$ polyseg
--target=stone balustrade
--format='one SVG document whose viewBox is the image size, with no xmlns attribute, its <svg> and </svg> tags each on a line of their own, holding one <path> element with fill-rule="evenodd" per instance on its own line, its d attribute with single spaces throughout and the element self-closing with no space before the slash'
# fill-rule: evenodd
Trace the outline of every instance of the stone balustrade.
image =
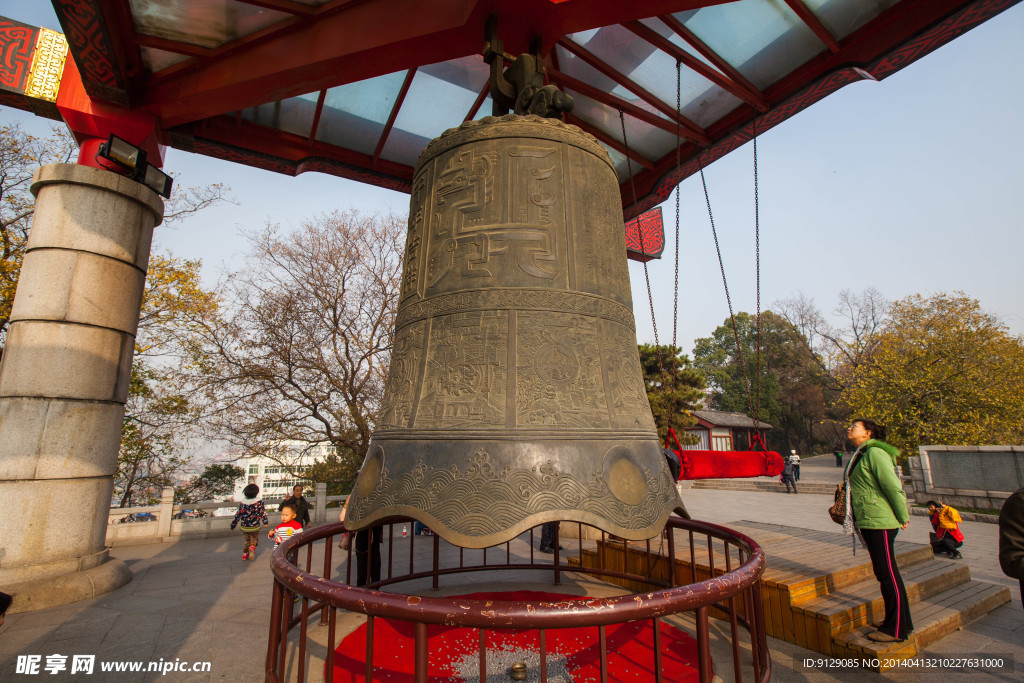
<svg viewBox="0 0 1024 683">
<path fill-rule="evenodd" d="M 235 501 L 218 502 L 214 501 L 191 504 L 173 504 L 173 488 L 163 488 L 160 505 L 110 509 L 106 534 L 106 545 L 110 547 L 200 539 L 234 535 L 241 532 L 229 528 L 239 502 Z M 343 504 L 348 495 L 327 496 L 325 483 L 316 483 L 314 489 L 314 495 L 306 498 L 310 501 L 311 526 L 318 526 L 325 523 L 337 521 L 337 508 L 327 508 L 329 502 Z M 280 514 L 277 509 L 284 498 L 264 499 L 271 528 L 280 522 Z M 181 514 L 187 510 L 200 510 L 213 513 L 200 517 L 185 517 Z M 217 515 L 216 510 L 230 509 L 231 514 Z"/>
</svg>

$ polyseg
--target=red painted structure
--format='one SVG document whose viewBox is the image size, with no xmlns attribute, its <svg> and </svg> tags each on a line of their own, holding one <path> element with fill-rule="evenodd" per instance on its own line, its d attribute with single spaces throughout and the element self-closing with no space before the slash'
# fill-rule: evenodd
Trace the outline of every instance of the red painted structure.
<svg viewBox="0 0 1024 683">
<path fill-rule="evenodd" d="M 768 451 L 759 433 L 754 434 L 752 447 L 760 446 L 761 450 L 739 451 L 694 450 L 684 449 L 680 444 L 674 429 L 670 427 L 665 446 L 673 451 L 679 457 L 681 464 L 680 480 L 689 480 L 719 478 L 743 478 L 763 476 L 780 476 L 784 465 L 783 459 L 777 452 Z"/>
<path fill-rule="evenodd" d="M 681 138 L 677 157 L 675 145 L 648 158 L 638 144 L 626 144 L 615 125 L 579 108 L 568 119 L 634 163 L 632 183 L 619 172 L 626 219 L 633 218 L 665 200 L 673 187 L 693 173 L 761 133 L 845 85 L 861 79 L 881 80 L 1015 4 L 1019 0 L 900 0 L 848 34 L 834 35 L 820 9 L 813 11 L 801 0 L 786 0 L 785 5 L 820 45 L 820 51 L 773 82 L 758 87 L 744 73 L 749 65 L 733 65 L 686 25 L 684 12 L 729 4 L 722 0 L 522 0 L 514 3 L 490 0 L 327 0 L 319 4 L 296 0 L 225 0 L 232 12 L 259 22 L 257 27 L 213 40 L 188 32 L 187 17 L 174 16 L 175 3 L 156 3 L 159 21 L 141 21 L 150 3 L 115 0 L 52 0 L 80 78 L 68 78 L 68 87 L 87 94 L 92 103 L 79 105 L 70 116 L 49 103 L 27 98 L 3 79 L 24 72 L 24 53 L 35 29 L 0 19 L 0 64 L 8 65 L 0 79 L 0 104 L 27 109 L 51 118 L 63 116 L 81 141 L 98 135 L 97 130 L 133 128 L 144 117 L 152 122 L 152 131 L 120 135 L 146 147 L 152 161 L 154 145 L 165 145 L 291 175 L 315 170 L 408 193 L 415 161 L 388 160 L 387 143 L 395 138 L 415 76 L 429 65 L 462 60 L 461 69 L 484 68 L 480 59 L 485 18 L 495 13 L 505 49 L 513 55 L 527 50 L 531 37 L 540 37 L 547 80 L 568 89 L 593 112 L 622 112 L 632 133 L 657 130 Z M 319 140 L 329 89 L 407 70 L 404 82 L 372 144 L 360 151 Z M 739 102 L 734 108 L 701 125 L 677 111 L 673 97 L 655 92 L 609 62 L 606 54 L 623 54 L 626 48 L 677 61 L 687 74 L 697 74 Z M 303 108 L 310 125 L 298 133 L 248 120 L 242 114 L 259 106 L 287 101 Z M 483 79 L 472 105 L 452 118 L 451 126 L 479 115 L 487 93 Z M 578 34 L 597 29 L 607 33 L 596 45 L 583 45 Z M 558 55 L 580 63 L 575 76 Z M 112 113 L 120 109 L 126 118 L 119 124 Z"/>
</svg>

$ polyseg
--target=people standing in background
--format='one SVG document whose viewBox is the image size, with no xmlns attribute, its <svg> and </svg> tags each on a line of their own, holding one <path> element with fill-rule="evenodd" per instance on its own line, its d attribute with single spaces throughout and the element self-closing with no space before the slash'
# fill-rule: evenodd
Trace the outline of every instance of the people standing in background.
<svg viewBox="0 0 1024 683">
<path fill-rule="evenodd" d="M 293 489 L 293 495 L 282 502 L 279 509 L 283 510 L 285 506 L 290 506 L 295 513 L 296 522 L 297 520 L 304 530 L 310 522 L 309 509 L 309 505 L 308 501 L 303 494 L 304 489 L 302 485 L 296 485 Z"/>
<path fill-rule="evenodd" d="M 783 470 L 781 476 L 781 482 L 785 484 L 787 494 L 791 492 L 790 488 L 792 485 L 792 493 L 797 494 L 797 490 L 794 472 L 794 467 L 791 460 L 787 459 L 784 463 Z"/>
<path fill-rule="evenodd" d="M 836 467 L 843 467 L 843 454 L 840 448 L 838 446 L 832 451 L 836 461 Z"/>
<path fill-rule="evenodd" d="M 789 457 L 789 461 L 793 466 L 795 481 L 800 481 L 800 464 L 801 460 L 799 455 L 797 454 L 795 450 L 791 450 L 791 454 Z"/>
</svg>

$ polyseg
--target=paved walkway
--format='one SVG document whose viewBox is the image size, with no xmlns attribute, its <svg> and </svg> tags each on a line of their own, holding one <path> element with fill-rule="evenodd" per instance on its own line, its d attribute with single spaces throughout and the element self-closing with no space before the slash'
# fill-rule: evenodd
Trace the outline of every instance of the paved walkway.
<svg viewBox="0 0 1024 683">
<path fill-rule="evenodd" d="M 134 572 L 132 583 L 111 594 L 60 608 L 10 616 L 0 630 L 0 681 L 67 680 L 114 682 L 159 681 L 261 681 L 269 618 L 269 601 L 272 582 L 268 566 L 269 547 L 263 541 L 257 561 L 244 563 L 240 560 L 240 538 L 230 538 L 117 548 L 111 553 L 126 562 Z M 953 673 L 956 681 L 1024 681 L 1024 618 L 1018 585 L 1000 573 L 996 556 L 997 526 L 970 522 L 963 525 L 967 540 L 962 552 L 974 578 L 1010 586 L 1014 601 L 933 646 L 928 654 L 945 656 L 985 653 L 1015 657 L 1017 669 L 1011 673 Z M 727 525 L 740 520 L 753 520 L 836 532 L 837 528 L 827 516 L 828 496 L 706 490 L 684 491 L 685 503 L 696 518 Z M 867 678 L 903 681 L 937 681 L 950 678 L 951 673 L 893 673 L 881 675 L 858 672 L 826 672 L 802 668 L 795 663 L 812 652 L 769 637 L 776 681 L 861 681 Z M 99 661 L 210 662 L 209 673 L 100 673 Z M 90 675 L 47 674 L 43 669 L 47 655 L 70 655 L 96 654 L 96 672 Z M 40 675 L 15 675 L 17 655 L 42 654 Z M 905 534 L 906 540 L 927 543 L 928 522 L 915 516 Z"/>
</svg>

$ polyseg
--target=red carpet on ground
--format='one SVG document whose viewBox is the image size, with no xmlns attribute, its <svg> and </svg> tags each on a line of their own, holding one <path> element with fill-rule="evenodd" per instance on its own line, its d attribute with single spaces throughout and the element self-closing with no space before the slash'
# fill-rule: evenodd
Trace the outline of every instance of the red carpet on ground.
<svg viewBox="0 0 1024 683">
<path fill-rule="evenodd" d="M 609 682 L 654 681 L 654 656 L 651 620 L 606 626 Z M 479 630 L 475 629 L 432 625 L 427 628 L 431 681 L 461 681 L 466 674 L 474 679 L 478 677 Z M 373 681 L 413 682 L 413 623 L 379 618 L 374 623 Z M 565 658 L 564 668 L 573 683 L 599 682 L 598 627 L 547 629 L 546 636 L 550 676 L 552 658 Z M 696 640 L 679 629 L 661 622 L 662 669 L 666 683 L 678 683 L 698 680 Z M 364 683 L 367 629 L 365 623 L 346 637 L 337 648 L 334 663 L 334 680 L 343 683 Z M 539 653 L 538 630 L 495 630 L 487 632 L 486 646 L 489 662 L 499 650 L 524 650 Z M 548 602 L 587 599 L 579 596 L 532 591 L 476 593 L 453 597 L 472 599 L 528 602 Z M 465 666 L 469 657 L 474 661 L 471 667 Z M 461 673 L 457 666 L 460 661 L 463 665 Z"/>
</svg>

